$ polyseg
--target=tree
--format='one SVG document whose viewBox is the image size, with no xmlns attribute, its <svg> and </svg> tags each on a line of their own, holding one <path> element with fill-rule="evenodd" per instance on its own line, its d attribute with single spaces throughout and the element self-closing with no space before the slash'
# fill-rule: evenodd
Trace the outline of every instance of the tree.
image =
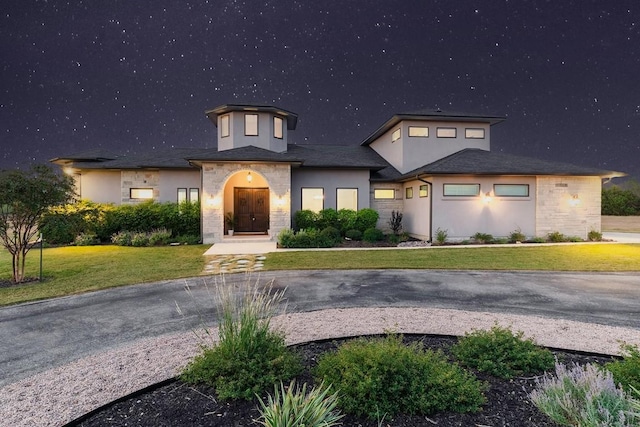
<svg viewBox="0 0 640 427">
<path fill-rule="evenodd" d="M 17 170 L 6 170 L 0 171 L 0 240 L 2 244 L 12 255 L 13 272 L 13 281 L 18 284 L 25 279 L 24 275 L 26 254 L 31 247 L 30 242 L 38 232 L 38 227 L 41 217 L 49 208 L 72 201 L 75 196 L 74 192 L 75 188 L 73 179 L 66 175 L 57 174 L 49 167 L 45 165 L 35 165 L 29 171 Z"/>
</svg>

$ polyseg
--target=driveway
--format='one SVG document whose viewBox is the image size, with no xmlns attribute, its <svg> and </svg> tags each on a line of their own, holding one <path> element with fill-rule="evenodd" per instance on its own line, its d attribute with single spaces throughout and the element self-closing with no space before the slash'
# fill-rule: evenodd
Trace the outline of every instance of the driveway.
<svg viewBox="0 0 640 427">
<path fill-rule="evenodd" d="M 537 316 L 640 329 L 640 279 L 637 274 L 525 272 L 403 270 L 361 270 L 323 271 L 290 271 L 264 272 L 249 279 L 264 283 L 272 279 L 276 288 L 287 288 L 288 312 L 302 312 L 330 308 L 371 307 L 410 307 L 443 308 Z M 127 345 L 141 339 L 191 330 L 205 320 L 211 322 L 215 311 L 211 292 L 218 277 L 205 277 L 137 285 L 9 307 L 0 309 L 0 340 L 2 347 L 0 358 L 0 387 L 29 376 L 92 354 Z M 227 275 L 226 282 L 239 284 L 249 280 L 243 275 Z"/>
</svg>

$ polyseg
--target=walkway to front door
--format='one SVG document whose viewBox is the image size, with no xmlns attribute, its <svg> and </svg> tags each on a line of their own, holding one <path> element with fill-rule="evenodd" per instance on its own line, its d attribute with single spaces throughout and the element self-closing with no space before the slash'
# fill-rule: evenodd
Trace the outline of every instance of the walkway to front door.
<svg viewBox="0 0 640 427">
<path fill-rule="evenodd" d="M 269 188 L 250 188 L 234 187 L 234 210 L 237 220 L 235 232 L 256 233 L 266 233 L 269 228 Z"/>
</svg>

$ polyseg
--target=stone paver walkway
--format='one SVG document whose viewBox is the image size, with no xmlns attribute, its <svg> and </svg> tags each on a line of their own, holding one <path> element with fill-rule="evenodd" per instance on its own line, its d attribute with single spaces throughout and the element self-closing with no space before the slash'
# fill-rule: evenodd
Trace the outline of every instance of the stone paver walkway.
<svg viewBox="0 0 640 427">
<path fill-rule="evenodd" d="M 203 274 L 208 275 L 214 275 L 224 273 L 238 273 L 259 271 L 263 269 L 264 265 L 265 256 L 261 254 L 247 254 L 245 255 L 219 255 L 207 256 L 207 260 L 205 266 Z"/>
</svg>

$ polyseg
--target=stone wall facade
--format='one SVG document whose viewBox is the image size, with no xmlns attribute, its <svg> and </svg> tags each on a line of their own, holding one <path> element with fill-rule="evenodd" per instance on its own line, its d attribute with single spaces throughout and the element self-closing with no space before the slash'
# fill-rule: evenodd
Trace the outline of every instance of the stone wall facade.
<svg viewBox="0 0 640 427">
<path fill-rule="evenodd" d="M 138 203 L 145 201 L 145 199 L 131 199 L 131 188 L 151 188 L 153 191 L 153 200 L 157 200 L 160 193 L 159 185 L 160 181 L 160 175 L 159 171 L 131 170 L 123 170 L 121 173 L 121 186 L 122 196 L 121 201 L 123 204 Z"/>
<path fill-rule="evenodd" d="M 575 236 L 585 239 L 590 231 L 601 232 L 601 177 L 541 176 L 537 177 L 536 236 L 543 237 L 552 232 L 559 232 L 567 236 Z"/>
<path fill-rule="evenodd" d="M 253 174 L 258 174 L 266 180 L 270 191 L 270 235 L 274 238 L 282 229 L 291 227 L 290 201 L 291 197 L 291 169 L 289 164 L 235 163 L 212 163 L 202 164 L 202 233 L 203 243 L 211 243 L 222 242 L 224 235 L 224 200 L 225 192 L 233 192 L 233 188 L 227 188 L 227 183 L 232 176 L 238 173 L 245 173 L 249 171 Z"/>
<path fill-rule="evenodd" d="M 387 233 L 391 232 L 389 225 L 392 211 L 403 211 L 404 202 L 403 185 L 400 183 L 372 183 L 370 189 L 370 207 L 379 213 L 379 218 L 376 227 Z M 395 199 L 375 199 L 375 189 L 395 189 Z"/>
</svg>

